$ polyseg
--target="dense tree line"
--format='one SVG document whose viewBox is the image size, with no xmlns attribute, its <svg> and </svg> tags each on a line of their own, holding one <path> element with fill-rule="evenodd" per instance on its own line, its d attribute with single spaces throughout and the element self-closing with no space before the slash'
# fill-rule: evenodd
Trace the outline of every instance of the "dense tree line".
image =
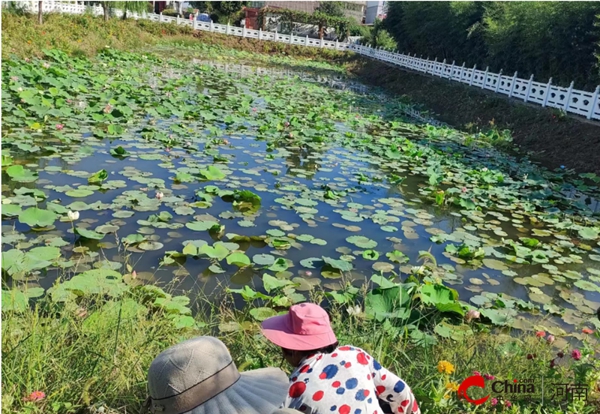
<svg viewBox="0 0 600 414">
<path fill-rule="evenodd" d="M 490 70 L 497 72 L 502 68 L 505 74 L 518 71 L 520 77 L 528 77 L 533 73 L 537 81 L 545 81 L 552 76 L 554 82 L 566 85 L 574 79 L 577 87 L 594 88 L 600 81 L 600 2 L 405 2 L 390 2 L 385 27 L 396 40 L 399 51 L 442 60 L 453 61 L 460 65 L 464 62 L 471 67 L 476 64 L 480 67 L 490 66 Z"/>
</svg>

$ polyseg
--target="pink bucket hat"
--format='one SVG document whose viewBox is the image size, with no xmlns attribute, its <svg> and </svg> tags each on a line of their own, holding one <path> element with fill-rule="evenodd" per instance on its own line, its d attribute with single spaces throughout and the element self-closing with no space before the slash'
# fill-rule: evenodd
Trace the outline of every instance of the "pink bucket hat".
<svg viewBox="0 0 600 414">
<path fill-rule="evenodd" d="M 302 303 L 291 307 L 288 314 L 272 317 L 263 321 L 261 328 L 262 332 L 265 337 L 276 345 L 286 349 L 302 351 L 319 349 L 333 344 L 338 341 L 331 327 L 329 317 L 326 311 L 318 305 L 311 303 Z"/>
</svg>

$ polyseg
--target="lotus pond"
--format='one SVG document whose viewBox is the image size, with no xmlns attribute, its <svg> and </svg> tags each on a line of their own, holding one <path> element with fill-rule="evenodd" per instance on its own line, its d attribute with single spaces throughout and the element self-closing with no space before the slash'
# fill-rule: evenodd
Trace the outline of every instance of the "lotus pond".
<svg viewBox="0 0 600 414">
<path fill-rule="evenodd" d="M 541 323 L 549 331 L 578 338 L 581 327 L 599 325 L 594 315 L 600 304 L 600 219 L 598 201 L 600 177 L 565 170 L 549 171 L 494 149 L 483 137 L 418 123 L 404 115 L 402 101 L 347 81 L 351 87 L 340 89 L 339 71 L 334 82 L 321 83 L 329 74 L 304 63 L 300 77 L 288 70 L 283 77 L 259 69 L 240 74 L 207 62 L 173 59 L 154 54 L 116 52 L 108 49 L 93 60 L 72 57 L 50 50 L 45 60 L 9 60 L 3 65 L 2 126 L 2 230 L 3 310 L 10 310 L 44 294 L 59 302 L 92 292 L 117 296 L 125 284 L 171 285 L 193 298 L 199 291 L 213 296 L 226 287 L 251 298 L 279 283 L 295 287 L 286 297 L 292 302 L 304 300 L 303 293 L 320 284 L 337 301 L 350 283 L 358 287 L 376 275 L 381 286 L 386 279 L 438 281 L 458 292 L 461 306 L 437 306 L 440 311 L 462 314 L 469 308 L 479 308 L 484 319 L 496 325 L 538 330 Z M 403 317 L 386 304 L 370 302 L 371 309 L 380 306 L 391 317 Z"/>
</svg>

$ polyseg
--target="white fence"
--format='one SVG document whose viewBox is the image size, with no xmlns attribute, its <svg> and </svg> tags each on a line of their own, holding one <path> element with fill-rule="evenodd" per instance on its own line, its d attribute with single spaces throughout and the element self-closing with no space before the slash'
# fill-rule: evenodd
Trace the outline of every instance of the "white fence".
<svg viewBox="0 0 600 414">
<path fill-rule="evenodd" d="M 284 34 L 211 23 L 190 20 L 177 17 L 164 16 L 160 14 L 147 13 L 142 15 L 132 14 L 133 19 L 147 19 L 159 22 L 190 26 L 194 29 L 262 40 L 273 41 L 296 45 L 346 51 L 350 51 L 404 68 L 425 73 L 505 95 L 511 98 L 521 99 L 525 102 L 538 104 L 544 107 L 558 108 L 568 113 L 576 114 L 591 119 L 600 120 L 600 85 L 592 92 L 574 89 L 573 81 L 568 88 L 552 85 L 552 78 L 546 83 L 535 82 L 533 74 L 529 79 L 518 78 L 516 71 L 512 76 L 494 73 L 487 70 L 478 70 L 476 65 L 472 68 L 447 63 L 429 60 L 360 45 L 355 43 L 346 43 Z M 103 15 L 102 7 L 89 7 L 77 4 L 54 1 L 43 1 L 43 12 L 56 12 L 81 14 L 87 11 L 97 15 Z M 38 12 L 38 1 L 27 2 L 27 8 L 32 12 Z M 122 11 L 117 11 L 116 15 L 122 15 Z"/>
</svg>

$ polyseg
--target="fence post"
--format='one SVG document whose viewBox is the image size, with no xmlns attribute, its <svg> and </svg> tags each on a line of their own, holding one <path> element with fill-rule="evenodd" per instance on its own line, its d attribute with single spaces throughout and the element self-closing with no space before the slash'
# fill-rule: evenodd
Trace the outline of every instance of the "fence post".
<svg viewBox="0 0 600 414">
<path fill-rule="evenodd" d="M 181 24 L 180 23 L 180 18 L 178 14 L 176 20 L 177 25 Z"/>
<path fill-rule="evenodd" d="M 529 83 L 528 83 L 526 95 L 524 99 L 524 102 L 527 102 L 530 95 L 532 83 L 533 81 L 534 75 L 532 74 L 529 80 Z"/>
<path fill-rule="evenodd" d="M 459 82 L 462 82 L 462 80 L 464 72 L 465 66 L 466 66 L 466 62 L 463 62 L 463 65 L 462 65 L 459 77 Z"/>
<path fill-rule="evenodd" d="M 547 87 L 546 93 L 542 106 L 545 107 L 546 107 L 548 99 L 549 99 L 552 82 L 552 77 L 550 77 L 548 82 Z"/>
<path fill-rule="evenodd" d="M 308 46 L 309 44 L 309 39 L 308 35 L 306 35 L 305 42 L 305 46 Z"/>
<path fill-rule="evenodd" d="M 162 22 L 162 12 L 160 12 L 159 15 L 159 20 L 157 21 Z"/>
<path fill-rule="evenodd" d="M 455 62 L 454 59 L 451 65 L 449 79 L 452 80 L 453 78 L 453 73 L 455 65 Z"/>
<path fill-rule="evenodd" d="M 336 47 L 335 45 L 336 50 L 339 50 L 339 42 L 336 38 Z"/>
<path fill-rule="evenodd" d="M 489 66 L 487 66 L 485 71 L 483 80 L 481 88 L 484 89 L 485 89 L 485 86 L 487 79 L 489 68 Z"/>
<path fill-rule="evenodd" d="M 495 93 L 498 93 L 502 78 L 503 69 L 502 68 L 499 72 L 497 81 L 495 91 Z"/>
<path fill-rule="evenodd" d="M 226 28 L 226 34 L 229 35 L 230 30 L 230 26 L 228 21 Z"/>
<path fill-rule="evenodd" d="M 213 32 L 214 30 L 214 25 L 212 20 L 211 18 L 210 25 L 210 32 Z"/>
<path fill-rule="evenodd" d="M 198 30 L 198 20 L 195 18 L 194 17 L 193 24 L 193 28 L 194 30 Z"/>
<path fill-rule="evenodd" d="M 509 98 L 512 97 L 512 96 L 515 86 L 518 73 L 517 70 L 514 74 L 511 84 L 511 86 L 509 94 Z"/>
<path fill-rule="evenodd" d="M 595 107 L 597 102 L 598 102 L 598 98 L 600 94 L 600 85 L 598 85 L 595 90 L 594 95 L 592 99 L 590 109 L 587 116 L 587 119 L 591 119 L 594 112 Z"/>
<path fill-rule="evenodd" d="M 262 40 L 262 30 L 263 29 L 259 28 L 258 35 L 258 39 L 261 40 Z"/>
<path fill-rule="evenodd" d="M 475 71 L 477 66 L 476 63 L 473 68 L 473 71 L 470 78 L 469 86 L 472 86 L 473 80 L 475 75 Z"/>
<path fill-rule="evenodd" d="M 444 73 L 446 69 L 446 59 L 444 59 L 442 63 L 442 69 L 440 75 L 440 77 L 444 77 Z"/>
<path fill-rule="evenodd" d="M 246 28 L 245 23 L 242 29 L 242 37 L 245 38 L 246 36 Z"/>
<path fill-rule="evenodd" d="M 564 105 L 563 109 L 566 111 L 568 110 L 569 102 L 572 92 L 574 85 L 574 81 L 572 81 L 568 89 Z"/>
<path fill-rule="evenodd" d="M 323 48 L 324 44 L 323 37 L 321 37 L 320 40 L 320 46 L 318 47 Z"/>
</svg>

